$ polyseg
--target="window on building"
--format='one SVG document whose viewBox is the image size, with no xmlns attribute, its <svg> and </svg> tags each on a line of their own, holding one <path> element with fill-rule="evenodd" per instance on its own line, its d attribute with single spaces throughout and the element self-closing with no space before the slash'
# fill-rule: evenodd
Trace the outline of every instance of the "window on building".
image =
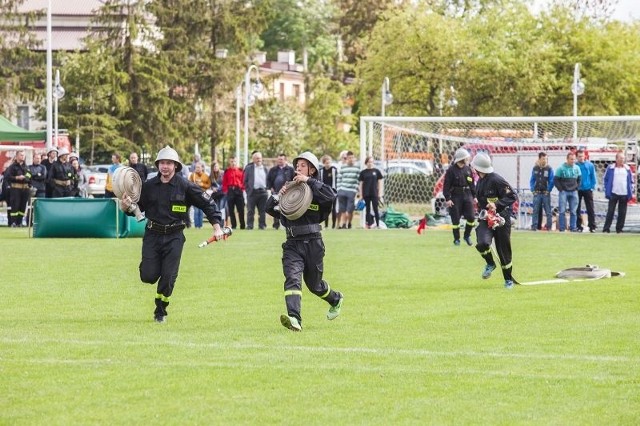
<svg viewBox="0 0 640 426">
<path fill-rule="evenodd" d="M 285 99 L 285 83 L 283 82 L 281 82 L 280 85 L 279 97 L 281 101 L 284 101 Z"/>
<path fill-rule="evenodd" d="M 298 84 L 294 84 L 293 86 L 294 96 L 297 102 L 298 101 L 299 103 L 300 99 L 300 85 Z"/>
<path fill-rule="evenodd" d="M 22 128 L 26 130 L 29 130 L 29 107 L 28 105 L 24 105 L 22 106 L 18 106 L 17 109 L 17 125 Z"/>
</svg>

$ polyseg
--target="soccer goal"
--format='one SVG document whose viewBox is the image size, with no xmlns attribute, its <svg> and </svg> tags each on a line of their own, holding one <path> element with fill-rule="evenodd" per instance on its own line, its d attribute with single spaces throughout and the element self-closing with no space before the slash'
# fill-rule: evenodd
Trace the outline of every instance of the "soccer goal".
<svg viewBox="0 0 640 426">
<path fill-rule="evenodd" d="M 429 213 L 446 215 L 442 194 L 443 175 L 457 149 L 462 147 L 470 151 L 472 156 L 479 151 L 485 151 L 491 155 L 496 172 L 505 177 L 518 192 L 519 202 L 516 208 L 517 228 L 529 229 L 531 225 L 532 194 L 529 187 L 531 173 L 540 152 L 547 152 L 550 166 L 556 170 L 565 160 L 568 152 L 583 149 L 596 168 L 598 184 L 594 196 L 596 220 L 601 229 L 608 205 L 603 192 L 603 175 L 607 166 L 615 161 L 615 155 L 619 150 L 625 153 L 626 161 L 634 175 L 634 196 L 628 207 L 626 226 L 640 231 L 640 208 L 637 204 L 638 139 L 640 135 L 640 116 L 601 117 L 370 117 L 360 117 L 360 153 L 362 165 L 365 156 L 373 156 L 378 168 L 385 172 L 385 202 L 416 217 Z M 552 207 L 557 207 L 557 189 L 552 194 Z M 581 214 L 586 214 L 583 205 Z"/>
</svg>

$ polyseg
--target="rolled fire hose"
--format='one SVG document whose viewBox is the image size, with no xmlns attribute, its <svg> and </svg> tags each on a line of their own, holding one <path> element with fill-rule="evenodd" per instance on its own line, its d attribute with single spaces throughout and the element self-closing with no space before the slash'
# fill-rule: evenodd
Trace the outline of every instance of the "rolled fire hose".
<svg viewBox="0 0 640 426">
<path fill-rule="evenodd" d="M 308 209 L 311 203 L 313 196 L 311 188 L 305 183 L 292 181 L 286 183 L 287 189 L 285 193 L 279 198 L 279 205 L 280 211 L 288 220 L 295 220 L 301 217 Z"/>
<path fill-rule="evenodd" d="M 144 215 L 140 210 L 137 204 L 140 198 L 142 186 L 142 181 L 137 171 L 130 167 L 119 167 L 114 171 L 112 184 L 114 193 L 119 200 L 123 200 L 127 196 L 131 199 L 132 203 L 127 212 L 134 213 L 137 221 L 139 222 L 145 219 Z"/>
</svg>

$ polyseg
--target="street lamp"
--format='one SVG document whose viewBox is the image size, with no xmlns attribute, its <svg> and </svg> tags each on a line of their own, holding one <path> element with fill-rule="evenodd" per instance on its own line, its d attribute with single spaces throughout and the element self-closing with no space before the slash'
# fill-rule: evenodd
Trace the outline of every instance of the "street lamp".
<svg viewBox="0 0 640 426">
<path fill-rule="evenodd" d="M 249 126 L 248 113 L 249 107 L 253 105 L 260 94 L 265 89 L 261 81 L 260 82 L 259 70 L 256 65 L 250 65 L 245 73 L 244 86 L 244 165 L 248 165 L 248 147 L 249 131 L 248 124 Z M 251 81 L 251 72 L 255 70 L 256 78 L 256 82 L 252 84 Z"/>
<path fill-rule="evenodd" d="M 60 81 L 60 75 L 59 70 L 56 70 L 55 83 L 53 88 L 54 108 L 54 123 L 55 121 L 54 136 L 55 144 L 58 145 L 58 101 L 64 97 L 65 93 L 65 89 L 61 86 Z"/>
<path fill-rule="evenodd" d="M 575 63 L 573 82 L 571 89 L 573 96 L 573 113 L 574 119 L 573 137 L 574 143 L 576 142 L 578 137 L 577 118 L 577 103 L 578 97 L 584 93 L 585 89 L 585 84 L 581 81 L 580 68 L 580 63 Z"/>
</svg>

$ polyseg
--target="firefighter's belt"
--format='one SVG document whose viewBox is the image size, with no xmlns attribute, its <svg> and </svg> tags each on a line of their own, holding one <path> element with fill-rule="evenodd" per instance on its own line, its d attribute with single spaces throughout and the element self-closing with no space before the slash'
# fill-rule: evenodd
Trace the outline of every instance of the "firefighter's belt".
<svg viewBox="0 0 640 426">
<path fill-rule="evenodd" d="M 296 226 L 286 227 L 286 234 L 288 238 L 292 238 L 299 237 L 306 235 L 313 234 L 321 232 L 322 228 L 320 224 L 310 224 L 308 225 L 300 225 Z"/>
<path fill-rule="evenodd" d="M 56 185 L 63 186 L 69 186 L 71 185 L 71 181 L 69 180 L 63 180 L 53 179 L 53 180 Z"/>
<path fill-rule="evenodd" d="M 183 230 L 186 226 L 184 222 L 174 223 L 175 224 L 164 225 L 154 222 L 150 220 L 147 220 L 146 228 L 156 233 L 161 234 L 171 234 Z"/>
<path fill-rule="evenodd" d="M 11 188 L 16 189 L 27 189 L 29 188 L 29 184 L 23 183 L 22 184 L 18 183 L 11 183 L 10 186 Z"/>
</svg>

